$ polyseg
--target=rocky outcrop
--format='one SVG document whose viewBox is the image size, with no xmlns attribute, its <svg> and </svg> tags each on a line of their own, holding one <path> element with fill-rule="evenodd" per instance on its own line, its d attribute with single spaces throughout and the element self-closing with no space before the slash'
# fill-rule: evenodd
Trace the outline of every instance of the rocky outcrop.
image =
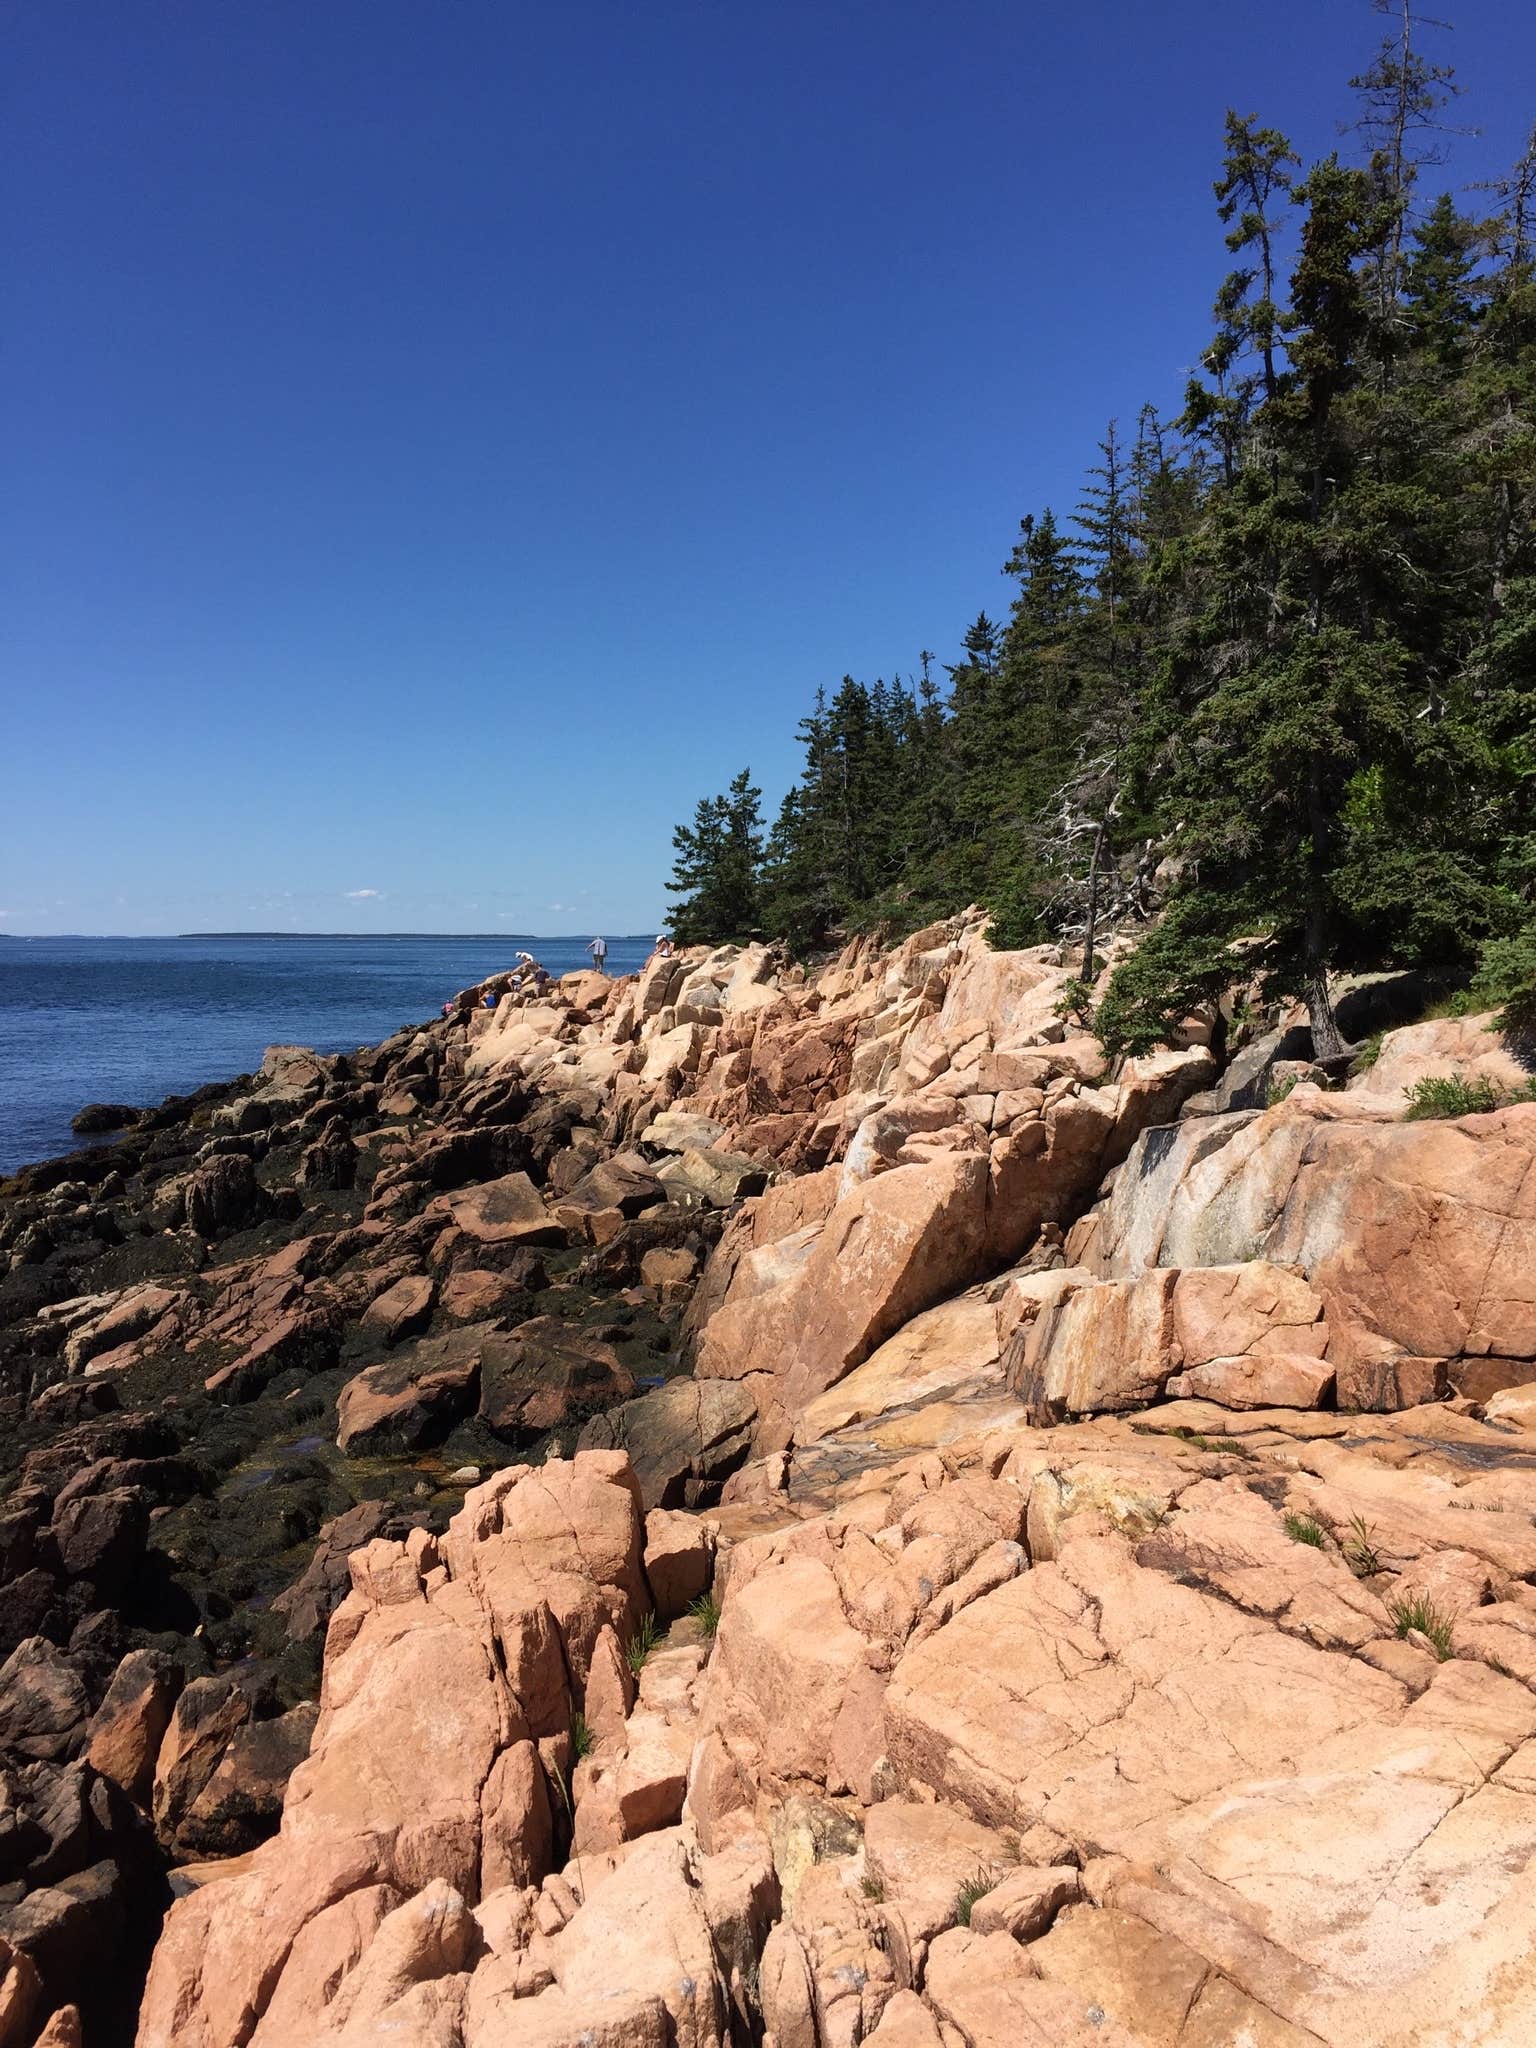
<svg viewBox="0 0 1536 2048">
<path fill-rule="evenodd" d="M 1312 1393 L 1350 1409 L 1389 1410 L 1457 1391 L 1478 1400 L 1536 1377 L 1536 1313 L 1530 1276 L 1536 1256 L 1536 1107 L 1526 1104 L 1449 1121 L 1403 1122 L 1366 1098 L 1302 1087 L 1269 1112 L 1199 1120 L 1145 1136 L 1120 1170 L 1106 1199 L 1073 1233 L 1068 1250 L 1099 1283 L 1057 1304 L 1032 1335 L 1020 1373 L 1046 1405 L 1070 1413 L 1150 1399 L 1182 1367 L 1202 1368 L 1255 1350 L 1315 1357 L 1331 1368 Z M 1242 1286 L 1261 1316 L 1241 1312 L 1224 1336 L 1219 1315 L 1196 1339 L 1150 1332 L 1155 1303 L 1211 1301 L 1212 1268 L 1229 1275 L 1218 1287 Z M 1095 1386 L 1073 1388 L 1081 1359 L 1092 1353 Z M 1183 1391 L 1220 1393 L 1209 1373 Z"/>
<path fill-rule="evenodd" d="M 1536 1463 L 1491 1426 L 1441 1410 L 1373 1420 L 1252 1413 L 1219 1443 L 1202 1432 L 1209 1405 L 1178 1401 L 1143 1416 L 1035 1430 L 1023 1422 L 864 1468 L 820 1496 L 794 1474 L 776 1527 L 716 1511 L 703 1542 L 720 1542 L 713 1644 L 684 1621 L 633 1677 L 616 1651 L 645 1605 L 639 1515 L 624 1459 L 597 1453 L 482 1488 L 439 1544 L 374 1544 L 353 1559 L 353 1591 L 333 1621 L 315 1748 L 291 1782 L 282 1832 L 245 1867 L 176 1905 L 154 1962 L 140 2044 L 389 2038 L 463 2048 L 494 2041 L 786 2041 L 1181 2042 L 1194 2011 L 1208 2040 L 1398 2048 L 1449 2038 L 1494 2048 L 1529 2028 L 1536 1800 L 1521 1761 L 1536 1736 L 1536 1666 L 1520 1652 L 1536 1569 Z M 676 1554 L 672 1515 L 646 1527 L 645 1555 Z M 592 1746 L 561 1793 L 575 1711 Z M 438 1674 L 429 1716 L 418 1672 Z"/>
<path fill-rule="evenodd" d="M 184 1866 L 140 2018 L 143 2043 L 650 2044 L 1002 2048 L 1015 2042 L 1477 2044 L 1524 2038 L 1535 1834 L 1522 1755 L 1536 1735 L 1530 1288 L 1535 1110 L 1406 1122 L 1413 1061 L 1494 1057 L 1483 1044 L 1389 1033 L 1362 1085 L 1261 1108 L 1282 1040 L 1243 1078 L 1198 1045 L 1118 1066 L 1060 1015 L 1070 966 L 1050 949 L 992 954 L 971 915 L 882 953 L 862 940 L 809 976 L 760 947 L 690 951 L 622 984 L 584 976 L 532 997 L 499 976 L 432 1025 L 338 1061 L 282 1050 L 259 1075 L 165 1119 L 151 1111 L 76 1184 L 41 1172 L 5 1217 L 0 1389 L 21 1429 L 15 1485 L 0 1515 L 0 1767 L 94 1786 L 149 1862 Z M 30 1851 L 0 1935 L 25 2044 L 70 1991 L 49 1958 L 116 1868 L 116 1821 L 58 1864 Z"/>
</svg>

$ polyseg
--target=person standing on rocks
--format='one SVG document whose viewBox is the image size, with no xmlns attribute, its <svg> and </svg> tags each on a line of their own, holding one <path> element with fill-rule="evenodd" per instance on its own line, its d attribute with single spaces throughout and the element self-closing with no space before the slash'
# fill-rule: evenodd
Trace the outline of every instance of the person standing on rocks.
<svg viewBox="0 0 1536 2048">
<path fill-rule="evenodd" d="M 606 940 L 598 935 L 586 948 L 593 956 L 595 970 L 601 974 L 605 974 L 607 949 Z"/>
</svg>

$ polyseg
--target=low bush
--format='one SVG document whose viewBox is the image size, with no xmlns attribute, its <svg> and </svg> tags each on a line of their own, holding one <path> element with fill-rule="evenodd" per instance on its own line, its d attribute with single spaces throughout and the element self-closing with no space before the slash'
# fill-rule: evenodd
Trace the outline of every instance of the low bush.
<svg viewBox="0 0 1536 2048">
<path fill-rule="evenodd" d="M 1489 1112 L 1501 1107 L 1504 1097 L 1487 1076 L 1470 1080 L 1457 1073 L 1444 1076 L 1426 1076 L 1411 1085 L 1407 1091 L 1406 1120 L 1445 1119 Z"/>
</svg>

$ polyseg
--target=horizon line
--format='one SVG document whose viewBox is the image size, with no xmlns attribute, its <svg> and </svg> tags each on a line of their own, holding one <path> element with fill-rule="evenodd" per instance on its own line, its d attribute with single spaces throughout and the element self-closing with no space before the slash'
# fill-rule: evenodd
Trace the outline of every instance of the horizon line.
<svg viewBox="0 0 1536 2048">
<path fill-rule="evenodd" d="M 540 934 L 535 932 L 395 930 L 385 931 L 305 931 L 253 928 L 231 928 L 162 933 L 90 932 L 66 931 L 29 933 L 0 930 L 0 938 L 16 941 L 79 939 L 125 940 L 250 939 L 323 940 L 435 939 L 504 942 L 531 940 L 543 943 L 579 938 L 579 931 Z M 654 943 L 654 935 L 646 932 L 604 933 L 612 943 Z M 597 936 L 601 927 L 582 927 Z"/>
</svg>

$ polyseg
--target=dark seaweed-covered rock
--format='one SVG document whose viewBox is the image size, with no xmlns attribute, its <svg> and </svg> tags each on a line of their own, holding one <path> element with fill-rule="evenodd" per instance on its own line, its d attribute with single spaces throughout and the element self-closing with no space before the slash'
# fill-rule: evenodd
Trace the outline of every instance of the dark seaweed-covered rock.
<svg viewBox="0 0 1536 2048">
<path fill-rule="evenodd" d="M 95 1135 L 128 1128 L 137 1124 L 144 1113 L 140 1107 L 120 1104 L 91 1103 L 82 1107 L 71 1120 L 71 1129 L 78 1135 Z"/>
<path fill-rule="evenodd" d="M 549 1315 L 523 1322 L 515 1331 L 486 1340 L 482 1364 L 479 1412 L 487 1427 L 508 1444 L 522 1445 L 632 1396 L 635 1381 L 609 1342 Z"/>
</svg>

